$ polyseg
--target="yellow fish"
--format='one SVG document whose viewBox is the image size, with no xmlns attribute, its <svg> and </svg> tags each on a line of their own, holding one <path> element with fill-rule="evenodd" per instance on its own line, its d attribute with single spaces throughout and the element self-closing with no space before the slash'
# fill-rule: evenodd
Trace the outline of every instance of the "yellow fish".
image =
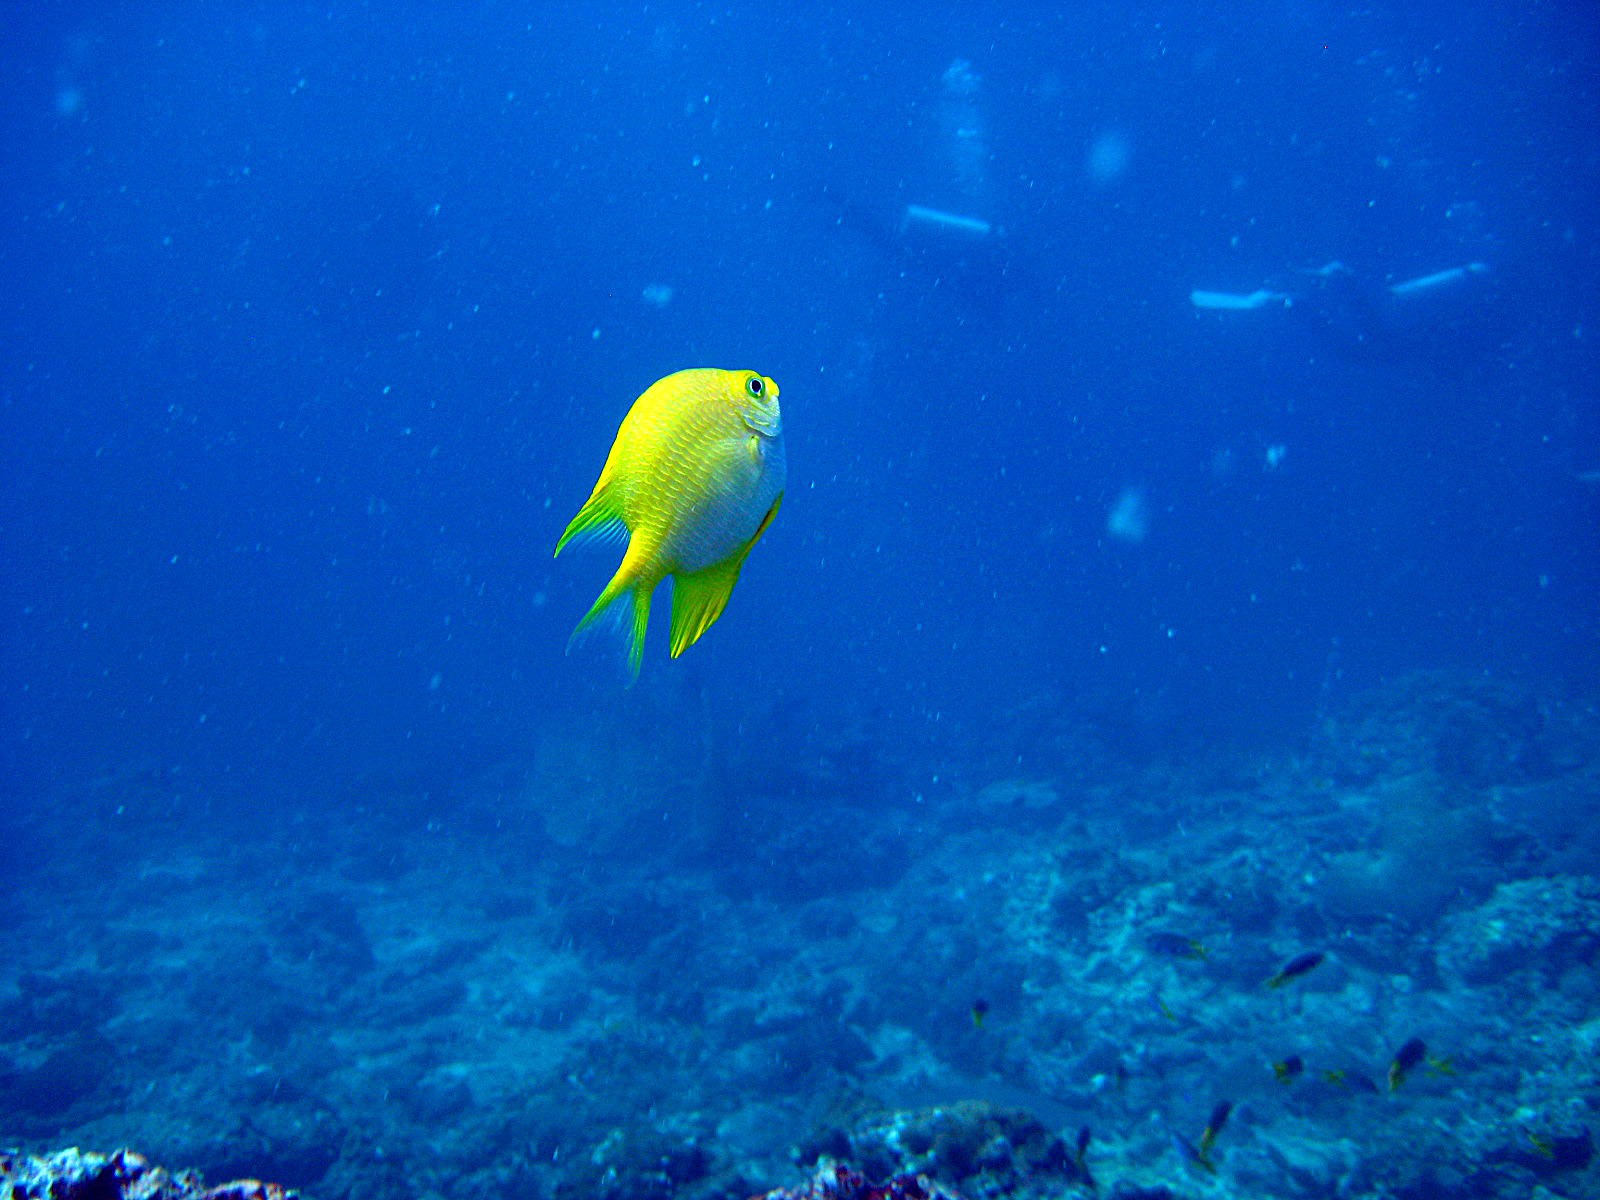
<svg viewBox="0 0 1600 1200">
<path fill-rule="evenodd" d="M 776 382 L 753 371 L 702 368 L 681 371 L 657 381 L 636 400 L 622 423 L 593 492 L 558 540 L 556 554 L 572 539 L 629 539 L 621 565 L 574 631 L 569 647 L 618 600 L 631 602 L 631 638 L 628 660 L 631 677 L 638 677 L 654 588 L 668 574 L 674 578 L 669 645 L 675 659 L 721 616 L 748 553 L 776 516 L 786 485 L 786 463 Z"/>
</svg>

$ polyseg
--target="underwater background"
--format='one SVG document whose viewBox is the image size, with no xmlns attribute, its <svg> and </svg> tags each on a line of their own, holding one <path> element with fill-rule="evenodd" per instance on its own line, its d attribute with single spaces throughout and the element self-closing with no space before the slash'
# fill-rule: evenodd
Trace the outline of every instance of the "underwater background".
<svg viewBox="0 0 1600 1200">
<path fill-rule="evenodd" d="M 1591 1130 L 1600 1129 L 1600 221 L 1600 11 L 1586 3 L 918 5 L 384 3 L 35 3 L 0 11 L 0 868 L 0 1149 L 134 1148 L 212 1177 L 261 1176 L 318 1197 L 742 1197 L 807 1184 L 818 1161 L 980 1196 L 1600 1196 Z M 629 403 L 661 375 L 697 365 L 761 371 L 782 386 L 789 489 L 719 623 L 675 662 L 659 615 L 632 688 L 614 647 L 565 644 L 614 567 L 612 550 L 551 551 L 592 485 Z"/>
</svg>

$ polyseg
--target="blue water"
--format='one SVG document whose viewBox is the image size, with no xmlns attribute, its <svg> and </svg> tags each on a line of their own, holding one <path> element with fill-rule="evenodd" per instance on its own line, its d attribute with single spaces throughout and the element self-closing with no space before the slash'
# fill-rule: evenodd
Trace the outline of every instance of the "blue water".
<svg viewBox="0 0 1600 1200">
<path fill-rule="evenodd" d="M 1419 669 L 1503 681 L 1564 701 L 1592 701 L 1600 660 L 1600 369 L 1600 111 L 1592 66 L 1600 25 L 1588 4 L 1166 4 L 1025 10 L 999 5 L 67 4 L 9 6 L 0 38 L 0 537 L 0 753 L 8 828 L 33 829 L 64 791 L 133 772 L 174 796 L 223 796 L 265 824 L 326 819 L 387 771 L 415 782 L 417 825 L 558 737 L 589 738 L 591 777 L 623 746 L 769 779 L 863 740 L 895 766 L 861 807 L 960 800 L 1001 769 L 1072 774 L 1018 731 L 1043 707 L 1061 724 L 1094 723 L 1131 759 L 1219 747 L 1292 749 L 1351 699 Z M 752 555 L 723 620 L 676 663 L 667 659 L 663 607 L 632 689 L 604 648 L 565 653 L 567 635 L 615 567 L 611 552 L 550 553 L 591 486 L 627 405 L 657 377 L 687 366 L 754 368 L 781 384 L 791 476 L 781 515 Z M 1367 292 L 1470 262 L 1488 270 L 1375 341 L 1283 309 L 1199 311 L 1190 291 L 1300 287 L 1336 259 Z M 987 239 L 903 221 L 909 203 L 985 220 Z"/>
</svg>

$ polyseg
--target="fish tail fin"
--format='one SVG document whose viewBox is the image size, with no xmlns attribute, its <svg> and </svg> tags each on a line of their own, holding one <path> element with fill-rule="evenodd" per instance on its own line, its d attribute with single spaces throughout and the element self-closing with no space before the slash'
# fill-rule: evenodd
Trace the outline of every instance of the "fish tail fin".
<svg viewBox="0 0 1600 1200">
<path fill-rule="evenodd" d="M 744 555 L 696 572 L 675 575 L 670 627 L 670 651 L 673 658 L 677 657 L 700 637 L 721 615 L 738 579 Z"/>
<path fill-rule="evenodd" d="M 610 493 L 610 489 L 602 482 L 569 523 L 555 547 L 555 557 L 571 541 L 608 541 L 619 540 L 627 536 L 628 532 L 617 503 Z"/>
<path fill-rule="evenodd" d="M 575 628 L 568 641 L 568 653 L 600 624 L 619 629 L 627 639 L 627 660 L 629 686 L 636 681 L 639 675 L 650 612 L 653 584 L 629 577 L 620 569 Z"/>
</svg>

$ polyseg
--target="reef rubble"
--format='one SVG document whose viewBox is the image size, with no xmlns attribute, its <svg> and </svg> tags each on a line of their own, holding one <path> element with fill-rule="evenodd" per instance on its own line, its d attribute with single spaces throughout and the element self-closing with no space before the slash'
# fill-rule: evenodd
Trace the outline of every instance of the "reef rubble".
<svg viewBox="0 0 1600 1200">
<path fill-rule="evenodd" d="M 71 1148 L 40 1157 L 0 1150 L 0 1200 L 298 1200 L 299 1192 L 249 1178 L 207 1187 L 198 1172 L 187 1170 L 170 1172 L 135 1152 L 124 1148 L 108 1155 Z"/>
<path fill-rule="evenodd" d="M 847 1167 L 824 1161 L 806 1184 L 796 1188 L 778 1188 L 755 1197 L 750 1200 L 963 1200 L 960 1196 L 924 1176 L 905 1173 L 874 1183 L 860 1172 Z"/>
</svg>

